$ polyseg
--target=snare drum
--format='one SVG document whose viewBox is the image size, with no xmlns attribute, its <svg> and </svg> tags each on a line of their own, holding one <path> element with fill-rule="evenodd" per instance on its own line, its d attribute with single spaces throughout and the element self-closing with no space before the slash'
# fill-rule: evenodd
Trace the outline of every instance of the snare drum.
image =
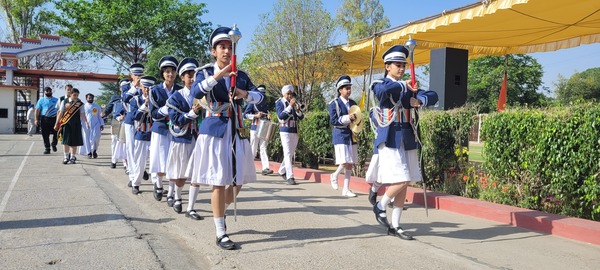
<svg viewBox="0 0 600 270">
<path fill-rule="evenodd" d="M 278 124 L 274 123 L 267 119 L 260 119 L 257 124 L 256 133 L 257 137 L 264 140 L 269 141 L 273 138 L 274 135 L 276 130 L 278 130 Z"/>
</svg>

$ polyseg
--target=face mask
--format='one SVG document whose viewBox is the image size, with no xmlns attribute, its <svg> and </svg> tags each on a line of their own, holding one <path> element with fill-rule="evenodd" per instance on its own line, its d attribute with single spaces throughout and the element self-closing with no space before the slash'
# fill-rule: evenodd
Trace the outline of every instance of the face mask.
<svg viewBox="0 0 600 270">
<path fill-rule="evenodd" d="M 52 93 L 45 93 L 46 98 L 47 97 L 51 97 L 52 95 Z"/>
</svg>

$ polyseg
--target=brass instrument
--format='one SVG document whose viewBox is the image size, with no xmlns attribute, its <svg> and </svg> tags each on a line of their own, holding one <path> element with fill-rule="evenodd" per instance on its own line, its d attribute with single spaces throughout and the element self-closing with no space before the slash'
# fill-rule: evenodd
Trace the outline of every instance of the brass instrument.
<svg viewBox="0 0 600 270">
<path fill-rule="evenodd" d="M 297 111 L 301 111 L 302 113 L 305 109 L 307 107 L 303 104 L 296 101 L 293 106 L 293 108 Z M 295 98 L 294 100 L 296 100 Z"/>
<path fill-rule="evenodd" d="M 349 127 L 354 134 L 359 134 L 362 129 L 364 125 L 364 123 L 361 110 L 359 106 L 355 105 L 354 105 L 350 107 L 349 111 L 349 115 L 355 114 L 354 115 L 356 116 L 355 120 L 350 123 Z"/>
</svg>

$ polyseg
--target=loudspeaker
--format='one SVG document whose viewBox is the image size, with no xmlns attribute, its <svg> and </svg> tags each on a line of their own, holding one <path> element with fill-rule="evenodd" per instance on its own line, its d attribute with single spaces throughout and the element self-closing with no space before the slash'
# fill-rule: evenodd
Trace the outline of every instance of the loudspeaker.
<svg viewBox="0 0 600 270">
<path fill-rule="evenodd" d="M 466 103 L 467 95 L 468 56 L 468 50 L 450 48 L 431 49 L 430 56 L 430 81 L 429 85 L 431 90 L 435 91 L 438 95 L 439 101 L 436 108 L 446 110 L 462 106 Z"/>
</svg>

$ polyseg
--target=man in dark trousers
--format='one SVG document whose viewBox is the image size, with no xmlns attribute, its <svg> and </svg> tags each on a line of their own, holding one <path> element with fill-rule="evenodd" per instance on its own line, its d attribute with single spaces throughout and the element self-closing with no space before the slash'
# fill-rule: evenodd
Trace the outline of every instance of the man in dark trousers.
<svg viewBox="0 0 600 270">
<path fill-rule="evenodd" d="M 53 96 L 52 89 L 49 87 L 44 87 L 44 97 L 40 98 L 36 104 L 35 119 L 35 126 L 41 126 L 42 136 L 44 143 L 45 149 L 44 154 L 50 154 L 50 148 L 52 145 L 52 149 L 55 153 L 57 150 L 56 146 L 57 144 L 57 133 L 54 129 L 54 125 L 56 121 L 57 110 L 56 105 L 58 103 L 58 99 Z M 50 134 L 54 135 L 53 136 L 52 143 L 50 143 Z"/>
</svg>

